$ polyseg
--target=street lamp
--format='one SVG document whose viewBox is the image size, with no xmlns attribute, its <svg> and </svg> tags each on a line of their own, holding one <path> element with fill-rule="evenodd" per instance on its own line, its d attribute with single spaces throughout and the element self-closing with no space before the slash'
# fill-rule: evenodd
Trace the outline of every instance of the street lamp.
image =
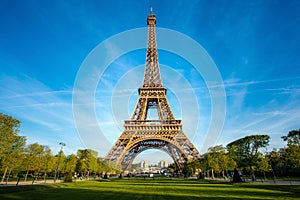
<svg viewBox="0 0 300 200">
<path fill-rule="evenodd" d="M 67 145 L 66 144 L 62 142 L 59 143 L 59 144 L 61 147 L 59 154 L 58 161 L 55 173 L 54 179 L 54 183 L 55 183 L 58 176 L 58 169 L 60 162 L 61 155 L 63 147 Z"/>
</svg>

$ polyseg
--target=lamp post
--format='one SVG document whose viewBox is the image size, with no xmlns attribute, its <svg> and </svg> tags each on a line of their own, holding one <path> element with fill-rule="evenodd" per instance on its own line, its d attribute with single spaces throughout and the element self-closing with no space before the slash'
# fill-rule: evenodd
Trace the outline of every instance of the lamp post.
<svg viewBox="0 0 300 200">
<path fill-rule="evenodd" d="M 58 168 L 60 163 L 61 155 L 62 151 L 64 146 L 66 146 L 66 144 L 62 142 L 59 143 L 59 144 L 61 147 L 58 158 L 58 161 L 55 173 L 54 179 L 54 183 L 55 183 L 58 176 Z"/>
</svg>

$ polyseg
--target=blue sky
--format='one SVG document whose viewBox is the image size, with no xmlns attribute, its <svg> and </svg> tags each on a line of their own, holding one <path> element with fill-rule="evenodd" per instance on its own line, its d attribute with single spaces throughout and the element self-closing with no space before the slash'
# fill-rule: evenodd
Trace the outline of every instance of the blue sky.
<svg viewBox="0 0 300 200">
<path fill-rule="evenodd" d="M 163 84 L 169 89 L 168 97 L 175 116 L 183 120 L 184 130 L 202 154 L 210 146 L 221 144 L 225 145 L 232 141 L 250 134 L 267 134 L 271 136 L 269 150 L 285 146 L 280 137 L 292 130 L 300 128 L 300 63 L 299 59 L 300 45 L 300 3 L 296 0 L 233 1 L 219 0 L 212 1 L 196 0 L 185 1 L 163 0 L 132 0 L 128 1 L 116 0 L 109 1 L 49 0 L 38 1 L 2 0 L 0 4 L 0 112 L 8 114 L 22 121 L 20 134 L 27 136 L 28 143 L 37 142 L 51 147 L 55 154 L 59 148 L 58 142 L 66 142 L 65 153 L 75 153 L 77 149 L 88 147 L 85 143 L 83 133 L 79 133 L 73 118 L 74 114 L 72 102 L 74 85 L 81 66 L 90 53 L 102 42 L 121 32 L 145 27 L 150 3 L 157 18 L 157 26 L 179 32 L 193 39 L 203 47 L 215 63 L 223 81 L 226 94 L 226 116 L 223 128 L 213 142 L 204 144 L 211 118 L 211 98 L 205 80 L 186 59 L 163 50 L 159 50 L 159 59 L 161 66 Z M 122 132 L 122 121 L 130 118 L 138 96 L 137 89 L 142 83 L 145 49 L 140 49 L 121 56 L 112 63 L 101 76 L 95 94 L 95 114 L 97 118 L 97 124 L 109 142 L 109 148 Z M 189 94 L 196 99 L 197 109 L 191 106 L 187 99 Z M 197 110 L 194 116 L 186 117 L 183 110 Z M 153 154 L 140 154 L 139 159 L 145 158 L 152 160 Z M 96 143 L 104 138 L 92 136 L 92 140 Z M 99 150 L 99 156 L 104 156 L 106 151 Z M 160 158 L 168 159 L 165 154 L 160 153 Z M 192 91 L 187 95 L 179 92 Z M 196 133 L 189 133 L 192 128 Z M 119 97 L 118 91 L 122 93 Z"/>
</svg>

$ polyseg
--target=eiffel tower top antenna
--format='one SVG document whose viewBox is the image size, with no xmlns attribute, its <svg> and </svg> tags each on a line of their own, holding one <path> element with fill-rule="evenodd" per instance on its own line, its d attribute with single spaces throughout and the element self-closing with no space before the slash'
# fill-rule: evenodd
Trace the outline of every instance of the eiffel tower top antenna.
<svg viewBox="0 0 300 200">
<path fill-rule="evenodd" d="M 144 73 L 143 88 L 151 88 L 162 87 L 162 83 L 161 79 L 159 66 L 158 59 L 158 54 L 156 40 L 155 26 L 156 24 L 156 17 L 153 13 L 153 10 L 151 5 L 150 8 L 150 12 L 147 19 L 148 31 L 148 40 L 146 56 L 146 64 Z"/>
</svg>

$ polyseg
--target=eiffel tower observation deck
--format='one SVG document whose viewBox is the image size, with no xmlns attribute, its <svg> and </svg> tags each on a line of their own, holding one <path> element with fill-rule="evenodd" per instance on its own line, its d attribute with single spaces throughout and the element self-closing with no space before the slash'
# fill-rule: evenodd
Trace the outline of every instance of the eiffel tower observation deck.
<svg viewBox="0 0 300 200">
<path fill-rule="evenodd" d="M 122 133 L 104 159 L 110 160 L 122 165 L 123 170 L 128 170 L 136 156 L 142 152 L 149 149 L 158 149 L 163 151 L 170 155 L 179 170 L 182 170 L 184 162 L 200 158 L 200 154 L 195 147 L 183 132 L 182 127 L 181 120 L 176 120 L 166 97 L 167 90 L 162 83 L 158 59 L 158 53 L 157 49 L 155 28 L 156 22 L 156 16 L 152 13 L 152 6 L 147 19 L 148 31 L 148 41 L 146 55 L 146 59 L 143 83 L 141 88 L 139 88 L 139 96 L 134 110 L 130 120 L 125 120 L 124 129 Z M 150 119 L 153 109 L 158 119 Z"/>
</svg>

